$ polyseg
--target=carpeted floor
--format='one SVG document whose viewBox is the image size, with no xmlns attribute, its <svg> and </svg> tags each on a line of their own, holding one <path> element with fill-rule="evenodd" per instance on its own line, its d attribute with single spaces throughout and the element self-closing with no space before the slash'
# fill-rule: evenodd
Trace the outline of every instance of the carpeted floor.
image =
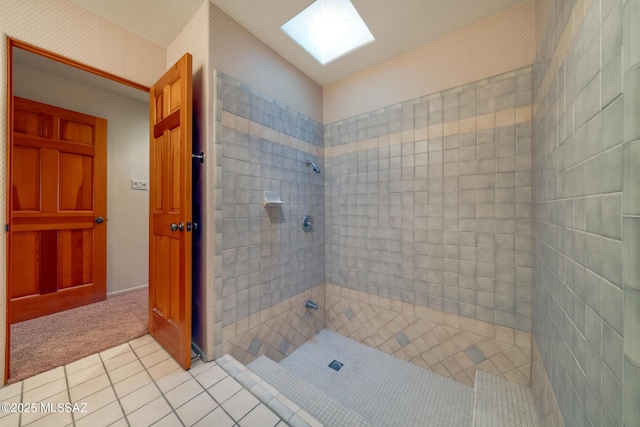
<svg viewBox="0 0 640 427">
<path fill-rule="evenodd" d="M 148 330 L 148 289 L 143 289 L 110 296 L 104 301 L 11 325 L 10 376 L 8 383 L 13 383 L 54 368 L 121 344 L 146 334 Z"/>
</svg>

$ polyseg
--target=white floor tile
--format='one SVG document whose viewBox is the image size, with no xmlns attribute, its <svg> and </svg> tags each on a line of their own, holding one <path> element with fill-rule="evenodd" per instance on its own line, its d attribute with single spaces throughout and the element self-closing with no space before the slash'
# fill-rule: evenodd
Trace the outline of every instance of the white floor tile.
<svg viewBox="0 0 640 427">
<path fill-rule="evenodd" d="M 109 379 L 106 374 L 103 374 L 98 376 L 80 384 L 74 387 L 70 388 L 70 396 L 72 402 L 80 402 L 84 398 L 105 388 L 111 386 Z"/>
<path fill-rule="evenodd" d="M 111 358 L 104 360 L 104 365 L 109 372 L 119 368 L 130 363 L 138 360 L 134 352 L 130 350 L 116 355 Z"/>
<path fill-rule="evenodd" d="M 76 421 L 76 427 L 105 427 L 110 425 L 121 419 L 124 415 L 118 402 L 114 402 L 96 411 L 93 411 L 89 414 L 81 419 Z"/>
<path fill-rule="evenodd" d="M 13 417 L 10 417 L 14 414 L 10 411 L 5 411 L 7 412 L 0 411 L 0 425 L 11 425 L 11 423 L 7 420 L 13 419 Z M 16 404 L 21 402 L 21 394 L 17 394 L 17 395 L 4 399 L 0 399 L 0 402 L 5 403 L 10 403 L 8 404 L 16 403 Z M 17 410 L 17 405 L 16 408 Z"/>
<path fill-rule="evenodd" d="M 163 348 L 155 341 L 151 341 L 147 343 L 134 349 L 134 351 L 139 358 L 143 358 L 143 357 L 160 350 Z"/>
<path fill-rule="evenodd" d="M 173 427 L 180 426 L 182 425 L 179 419 L 175 413 L 172 412 L 167 415 L 155 423 L 154 422 L 153 427 Z"/>
<path fill-rule="evenodd" d="M 29 424 L 25 424 L 23 419 L 23 425 L 30 427 L 46 427 L 61 426 L 65 426 L 73 422 L 71 413 L 61 412 L 59 413 L 52 413 L 45 416 Z"/>
<path fill-rule="evenodd" d="M 195 379 L 190 379 L 172 390 L 166 393 L 165 392 L 165 396 L 173 408 L 176 409 L 183 405 L 185 403 L 204 391 L 201 385 L 194 380 Z"/>
<path fill-rule="evenodd" d="M 151 342 L 155 342 L 155 340 L 151 335 L 147 334 L 146 335 L 131 341 L 128 344 L 134 349 L 142 346 Z"/>
<path fill-rule="evenodd" d="M 192 378 L 192 377 L 189 371 L 186 371 L 180 367 L 179 368 L 157 380 L 156 383 L 162 392 L 166 393 L 174 388 Z"/>
<path fill-rule="evenodd" d="M 194 427 L 209 427 L 213 426 L 220 427 L 232 427 L 236 424 L 221 407 L 218 407 L 195 424 L 194 423 Z"/>
<path fill-rule="evenodd" d="M 101 364 L 95 364 L 70 374 L 67 372 L 67 382 L 69 387 L 73 387 L 83 382 L 87 381 L 105 373 L 104 366 L 100 363 Z"/>
<path fill-rule="evenodd" d="M 127 416 L 127 418 L 131 426 L 149 426 L 162 418 L 166 415 L 171 412 L 171 408 L 163 397 L 158 397 Z"/>
<path fill-rule="evenodd" d="M 164 361 L 149 368 L 148 371 L 151 376 L 154 380 L 157 380 L 181 367 L 173 358 Z"/>
<path fill-rule="evenodd" d="M 63 377 L 30 390 L 23 393 L 23 397 L 22 402 L 29 403 L 42 401 L 67 389 L 66 379 Z"/>
<path fill-rule="evenodd" d="M 0 426 L 67 427 L 135 427 L 153 425 L 157 427 L 195 426 L 238 427 L 238 420 L 244 419 L 244 425 L 274 426 L 278 418 L 215 363 L 195 362 L 191 371 L 184 371 L 149 335 L 134 341 L 85 358 L 18 383 L 0 389 L 0 402 L 34 402 L 39 412 L 28 414 L 0 414 Z M 40 410 L 40 404 L 48 402 L 55 408 L 58 403 L 86 403 L 86 413 L 52 413 Z M 223 409 L 215 399 L 225 403 L 228 409 Z"/>
<path fill-rule="evenodd" d="M 190 426 L 194 424 L 204 417 L 210 412 L 217 408 L 218 404 L 213 400 L 209 394 L 203 392 L 176 410 L 177 414 L 185 425 Z"/>
<path fill-rule="evenodd" d="M 212 366 L 206 370 L 200 373 L 195 377 L 198 382 L 204 387 L 208 389 L 209 388 L 223 379 L 229 375 L 220 367 L 212 363 Z"/>
<path fill-rule="evenodd" d="M 74 418 L 78 419 L 83 418 L 89 414 L 94 412 L 116 401 L 117 399 L 114 391 L 112 387 L 107 387 L 82 399 L 82 402 L 72 402 L 75 403 L 86 403 L 86 413 L 77 413 Z"/>
<path fill-rule="evenodd" d="M 24 387 L 23 389 L 25 392 L 39 387 L 43 385 L 64 377 L 64 367 L 59 367 L 45 372 L 24 380 Z"/>
<path fill-rule="evenodd" d="M 139 356 L 142 363 L 147 369 L 161 362 L 171 358 L 171 355 L 163 349 L 158 349 L 160 350 L 155 351 L 144 356 Z"/>
<path fill-rule="evenodd" d="M 0 425 L 13 426 L 18 426 L 19 424 L 20 418 L 20 414 L 16 412 L 17 413 L 11 413 L 7 414 L 7 416 L 0 418 Z"/>
<path fill-rule="evenodd" d="M 110 349 L 108 349 L 100 353 L 100 356 L 104 362 L 105 361 L 108 360 L 114 357 L 127 352 L 132 351 L 132 347 L 128 344 L 130 343 L 126 343 L 121 345 L 120 345 Z"/>
<path fill-rule="evenodd" d="M 242 418 L 260 403 L 250 392 L 245 389 L 244 388 L 230 398 L 224 403 L 224 408 L 234 419 L 238 420 Z"/>
<path fill-rule="evenodd" d="M 129 427 L 129 425 L 126 420 L 125 418 L 122 418 L 109 425 L 109 427 Z"/>
<path fill-rule="evenodd" d="M 22 392 L 22 384 L 23 383 L 19 382 L 0 388 L 0 401 L 4 402 L 9 399 L 16 396 L 20 396 Z"/>
<path fill-rule="evenodd" d="M 133 361 L 109 372 L 109 376 L 113 384 L 117 383 L 138 373 L 143 371 L 144 368 L 138 359 Z"/>
<path fill-rule="evenodd" d="M 80 359 L 65 366 L 65 370 L 67 375 L 68 375 L 99 363 L 101 363 L 101 360 L 99 354 L 94 354 L 87 357 Z"/>
<path fill-rule="evenodd" d="M 262 427 L 275 426 L 280 420 L 280 418 L 272 412 L 269 408 L 262 404 L 260 404 L 238 422 L 241 427 Z"/>
<path fill-rule="evenodd" d="M 121 398 L 135 391 L 152 382 L 152 380 L 146 372 L 142 371 L 135 375 L 119 382 L 114 384 L 114 388 L 118 397 Z"/>
<path fill-rule="evenodd" d="M 208 390 L 211 395 L 218 403 L 222 404 L 232 396 L 238 392 L 243 388 L 239 383 L 232 378 L 233 377 L 228 376 L 210 388 Z"/>
<path fill-rule="evenodd" d="M 155 384 L 151 383 L 120 399 L 121 405 L 126 415 L 131 413 L 159 397 L 161 394 Z"/>
<path fill-rule="evenodd" d="M 52 411 L 47 411 L 47 404 L 50 403 L 55 407 L 59 403 L 63 403 L 68 402 L 68 395 L 66 390 L 51 396 L 45 400 L 41 401 L 23 401 L 23 403 L 29 403 L 33 404 L 31 412 L 23 412 L 21 419 L 21 423 L 24 425 L 27 425 L 36 421 L 44 417 L 49 415 Z M 40 404 L 44 403 L 44 407 Z"/>
</svg>

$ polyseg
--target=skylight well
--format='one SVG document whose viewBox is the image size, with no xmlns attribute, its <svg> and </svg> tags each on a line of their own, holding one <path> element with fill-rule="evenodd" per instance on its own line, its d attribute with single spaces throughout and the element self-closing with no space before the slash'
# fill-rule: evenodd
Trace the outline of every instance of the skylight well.
<svg viewBox="0 0 640 427">
<path fill-rule="evenodd" d="M 323 66 L 350 52 L 368 44 L 375 40 L 373 36 L 354 7 L 349 0 L 317 0 L 282 26 L 282 30 L 315 58 Z"/>
</svg>

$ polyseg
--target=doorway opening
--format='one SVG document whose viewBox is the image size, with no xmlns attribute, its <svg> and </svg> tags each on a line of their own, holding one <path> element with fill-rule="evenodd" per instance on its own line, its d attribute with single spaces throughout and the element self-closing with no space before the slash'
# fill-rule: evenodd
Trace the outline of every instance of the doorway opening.
<svg viewBox="0 0 640 427">
<path fill-rule="evenodd" d="M 8 129 L 11 136 L 14 117 L 14 96 L 52 105 L 65 109 L 106 118 L 109 126 L 107 149 L 107 215 L 103 220 L 107 226 L 106 251 L 106 295 L 115 297 L 128 292 L 145 289 L 148 282 L 148 188 L 149 160 L 149 88 L 25 43 L 10 38 L 8 53 L 9 74 L 8 83 L 9 102 L 8 109 Z M 17 266 L 12 263 L 12 249 L 15 239 L 12 221 L 12 167 L 15 157 L 12 151 L 13 138 L 9 138 L 8 178 L 10 185 L 7 199 L 9 210 L 9 230 L 7 252 L 8 269 L 7 286 L 7 316 L 5 382 L 9 379 L 12 371 L 11 320 L 11 282 Z M 54 276 L 53 280 L 60 277 L 60 272 L 53 266 Z M 73 163 L 72 155 L 66 152 L 66 156 Z M 144 314 L 146 318 L 148 302 L 147 298 Z M 59 247 L 60 243 L 56 241 L 52 245 Z M 127 325 L 113 325 L 121 328 Z"/>
</svg>

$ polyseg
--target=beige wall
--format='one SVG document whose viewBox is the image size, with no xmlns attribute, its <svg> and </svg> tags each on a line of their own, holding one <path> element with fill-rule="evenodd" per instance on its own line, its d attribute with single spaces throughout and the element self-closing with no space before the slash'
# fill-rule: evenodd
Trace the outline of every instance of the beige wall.
<svg viewBox="0 0 640 427">
<path fill-rule="evenodd" d="M 528 1 L 444 36 L 381 64 L 332 84 L 324 88 L 324 124 L 330 123 L 387 106 L 529 66 L 533 63 L 535 52 L 534 0 Z"/>
<path fill-rule="evenodd" d="M 254 88 L 293 109 L 321 123 L 323 122 L 322 113 L 322 87 L 316 83 L 232 19 L 216 6 L 211 3 L 210 8 L 210 51 L 211 57 L 210 66 Z"/>
<path fill-rule="evenodd" d="M 4 0 L 0 17 L 0 32 L 4 36 L 0 46 L 0 135 L 6 135 L 7 99 L 6 89 L 7 51 L 6 36 L 12 37 L 145 85 L 150 85 L 164 70 L 166 62 L 166 49 L 144 38 L 132 33 L 65 0 Z M 5 366 L 6 323 L 6 254 L 0 260 L 0 366 Z M 2 149 L 0 155 L 0 205 L 1 222 L 6 222 L 6 150 Z M 6 234 L 0 233 L 0 247 L 6 248 Z"/>
<path fill-rule="evenodd" d="M 107 119 L 108 123 L 107 200 L 108 223 L 107 248 L 107 294 L 148 285 L 148 191 L 131 191 L 130 179 L 149 180 L 148 104 L 113 93 L 27 67 L 13 64 L 14 95 Z"/>
</svg>

